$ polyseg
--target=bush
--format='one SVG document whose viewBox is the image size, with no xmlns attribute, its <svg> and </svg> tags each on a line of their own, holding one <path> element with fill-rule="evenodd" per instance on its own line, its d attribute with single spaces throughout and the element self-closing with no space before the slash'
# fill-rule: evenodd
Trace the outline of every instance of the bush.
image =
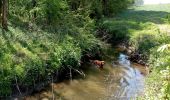
<svg viewBox="0 0 170 100">
<path fill-rule="evenodd" d="M 114 44 L 117 43 L 122 42 L 128 39 L 129 39 L 129 33 L 128 28 L 125 22 L 121 22 L 117 21 L 113 22 L 114 21 L 105 21 L 101 24 L 100 24 L 99 28 L 105 30 L 109 35 L 110 33 L 111 37 L 110 42 Z"/>
</svg>

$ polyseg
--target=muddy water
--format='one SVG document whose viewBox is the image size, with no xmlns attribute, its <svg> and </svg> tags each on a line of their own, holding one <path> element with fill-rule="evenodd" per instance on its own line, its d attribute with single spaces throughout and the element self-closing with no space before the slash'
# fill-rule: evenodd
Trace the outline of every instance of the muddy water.
<svg viewBox="0 0 170 100">
<path fill-rule="evenodd" d="M 138 64 L 134 64 L 132 63 L 128 60 L 126 55 L 120 53 L 117 61 L 108 61 L 104 66 L 104 70 L 98 70 L 94 65 L 90 66 L 86 66 L 90 68 L 85 72 L 86 74 L 85 78 L 81 78 L 75 79 L 68 81 L 69 80 L 59 83 L 55 83 L 51 84 L 48 88 L 40 93 L 32 95 L 33 96 L 26 97 L 26 100 L 129 100 L 134 99 L 139 96 L 143 95 L 144 87 L 144 76 L 148 74 L 148 70 L 145 67 Z"/>
</svg>

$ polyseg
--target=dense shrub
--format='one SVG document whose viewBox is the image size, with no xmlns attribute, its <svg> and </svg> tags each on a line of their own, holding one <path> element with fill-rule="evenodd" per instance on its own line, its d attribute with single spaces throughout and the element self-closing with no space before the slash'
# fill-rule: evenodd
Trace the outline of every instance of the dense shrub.
<svg viewBox="0 0 170 100">
<path fill-rule="evenodd" d="M 109 41 L 110 42 L 114 44 L 115 43 L 123 42 L 124 41 L 130 38 L 129 37 L 130 34 L 128 30 L 128 25 L 127 27 L 126 22 L 112 21 L 105 21 L 99 24 L 99 29 L 105 30 L 106 32 L 106 33 L 110 34 L 111 38 Z"/>
</svg>

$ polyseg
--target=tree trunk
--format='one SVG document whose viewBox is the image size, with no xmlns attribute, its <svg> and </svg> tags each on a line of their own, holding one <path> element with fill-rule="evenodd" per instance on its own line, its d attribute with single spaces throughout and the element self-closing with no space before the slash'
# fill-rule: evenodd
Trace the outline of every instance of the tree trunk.
<svg viewBox="0 0 170 100">
<path fill-rule="evenodd" d="M 106 15 L 107 15 L 107 0 L 102 0 L 103 10 L 103 14 Z"/>
<path fill-rule="evenodd" d="M 36 8 L 37 3 L 36 0 L 32 0 L 33 9 L 35 6 Z M 34 20 L 37 16 L 35 11 L 33 14 L 33 18 Z"/>
<path fill-rule="evenodd" d="M 8 29 L 7 26 L 7 20 L 8 6 L 8 0 L 2 0 L 2 25 L 3 29 L 7 30 Z"/>
<path fill-rule="evenodd" d="M 2 0 L 0 2 L 0 23 L 2 23 Z M 0 26 L 1 26 L 1 25 L 0 24 Z"/>
</svg>

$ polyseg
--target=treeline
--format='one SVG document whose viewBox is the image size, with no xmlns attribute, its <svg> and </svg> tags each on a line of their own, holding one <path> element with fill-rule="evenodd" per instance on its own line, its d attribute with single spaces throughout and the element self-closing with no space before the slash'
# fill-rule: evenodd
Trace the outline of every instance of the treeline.
<svg viewBox="0 0 170 100">
<path fill-rule="evenodd" d="M 130 0 L 1 0 L 0 4 L 1 12 L 1 25 L 2 29 L 0 29 L 0 71 L 0 97 L 6 97 L 16 95 L 21 95 L 34 89 L 38 88 L 39 84 L 46 82 L 51 82 L 51 78 L 54 76 L 57 76 L 57 72 L 63 71 L 68 71 L 72 70 L 79 69 L 83 56 L 88 53 L 94 56 L 99 54 L 101 50 L 101 42 L 94 36 L 96 25 L 96 21 L 101 18 L 105 16 L 107 17 L 112 16 L 124 9 L 134 1 Z"/>
<path fill-rule="evenodd" d="M 7 20 L 9 17 L 10 16 L 16 16 L 22 19 L 32 21 L 41 21 L 39 20 L 46 22 L 46 24 L 53 24 L 57 23 L 57 20 L 61 20 L 64 15 L 69 13 L 71 11 L 76 11 L 82 9 L 85 11 L 81 13 L 83 14 L 88 12 L 90 17 L 93 18 L 100 18 L 103 16 L 111 16 L 126 8 L 131 4 L 133 3 L 133 0 L 1 0 L 0 5 L 1 10 L 0 11 L 1 19 L 2 27 L 5 29 L 7 29 Z"/>
</svg>

